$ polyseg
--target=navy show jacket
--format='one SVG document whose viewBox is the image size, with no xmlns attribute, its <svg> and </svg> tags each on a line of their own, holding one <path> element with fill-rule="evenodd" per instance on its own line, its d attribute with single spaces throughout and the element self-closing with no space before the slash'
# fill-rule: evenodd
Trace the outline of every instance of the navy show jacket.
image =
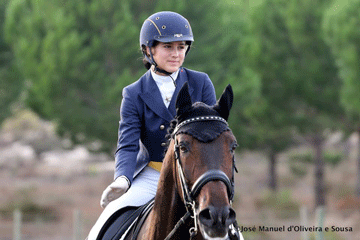
<svg viewBox="0 0 360 240">
<path fill-rule="evenodd" d="M 132 182 L 134 177 L 151 161 L 162 162 L 164 156 L 165 146 L 165 136 L 171 120 L 176 116 L 175 102 L 179 91 L 186 81 L 189 85 L 189 92 L 193 102 L 201 101 L 209 105 L 214 105 L 216 101 L 215 89 L 208 75 L 204 73 L 191 70 L 185 68 L 181 68 L 176 81 L 176 87 L 168 109 L 164 103 L 160 91 L 149 70 L 138 80 L 123 89 L 123 97 L 120 109 L 120 117 L 117 149 L 115 155 L 115 179 L 123 174 Z"/>
</svg>

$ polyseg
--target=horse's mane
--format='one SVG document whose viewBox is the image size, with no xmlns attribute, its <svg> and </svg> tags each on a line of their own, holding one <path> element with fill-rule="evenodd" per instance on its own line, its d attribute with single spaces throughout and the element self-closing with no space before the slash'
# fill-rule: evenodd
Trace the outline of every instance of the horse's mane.
<svg viewBox="0 0 360 240">
<path fill-rule="evenodd" d="M 178 123 L 178 120 L 176 118 L 170 121 L 170 125 L 168 129 L 167 130 L 167 134 L 165 136 L 166 141 L 166 145 L 164 153 L 164 157 L 166 153 L 170 144 L 171 140 L 173 136 L 173 132 L 175 129 Z"/>
</svg>

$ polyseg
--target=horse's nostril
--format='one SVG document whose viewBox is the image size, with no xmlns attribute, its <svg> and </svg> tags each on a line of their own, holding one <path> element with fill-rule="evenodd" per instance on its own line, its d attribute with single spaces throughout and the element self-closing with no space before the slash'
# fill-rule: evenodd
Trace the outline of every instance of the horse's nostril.
<svg viewBox="0 0 360 240">
<path fill-rule="evenodd" d="M 230 225 L 234 223 L 236 219 L 236 215 L 235 211 L 231 208 L 229 208 L 229 213 L 227 218 L 226 219 L 226 223 L 224 224 L 229 225 Z"/>
<path fill-rule="evenodd" d="M 208 227 L 211 227 L 214 223 L 214 221 L 212 217 L 211 212 L 209 208 L 207 208 L 203 210 L 199 213 L 199 221 L 204 225 Z"/>
<path fill-rule="evenodd" d="M 219 223 L 223 224 L 221 225 L 226 225 L 226 226 L 230 225 L 235 222 L 236 218 L 236 214 L 234 210 L 230 207 L 226 207 L 222 209 L 222 214 L 219 215 Z"/>
<path fill-rule="evenodd" d="M 199 213 L 199 222 L 208 227 L 211 227 L 215 225 L 219 225 L 228 226 L 234 223 L 236 218 L 236 214 L 234 210 L 230 207 L 226 207 L 219 209 L 211 208 L 207 208 L 203 210 Z"/>
</svg>

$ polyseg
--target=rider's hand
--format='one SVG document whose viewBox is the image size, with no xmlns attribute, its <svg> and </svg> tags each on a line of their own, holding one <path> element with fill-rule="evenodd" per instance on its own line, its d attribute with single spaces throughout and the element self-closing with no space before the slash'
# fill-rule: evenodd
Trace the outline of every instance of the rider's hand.
<svg viewBox="0 0 360 240">
<path fill-rule="evenodd" d="M 104 190 L 102 195 L 101 198 L 100 204 L 102 208 L 104 208 L 112 201 L 120 197 L 121 196 L 129 189 L 130 185 L 130 181 L 124 176 L 120 176 Z"/>
</svg>

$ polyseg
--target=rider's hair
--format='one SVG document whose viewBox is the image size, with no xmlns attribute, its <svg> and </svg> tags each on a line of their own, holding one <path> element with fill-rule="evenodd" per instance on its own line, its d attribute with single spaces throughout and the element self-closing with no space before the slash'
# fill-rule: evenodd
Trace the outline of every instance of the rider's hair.
<svg viewBox="0 0 360 240">
<path fill-rule="evenodd" d="M 147 70 L 149 70 L 151 67 L 151 63 L 149 63 L 145 56 L 144 56 L 142 60 L 144 65 Z M 142 52 L 145 54 L 147 54 L 146 47 L 145 45 L 142 45 Z M 152 48 L 153 47 L 156 47 L 159 43 L 158 41 L 154 41 L 153 44 Z M 148 56 L 150 57 L 149 54 Z"/>
</svg>

